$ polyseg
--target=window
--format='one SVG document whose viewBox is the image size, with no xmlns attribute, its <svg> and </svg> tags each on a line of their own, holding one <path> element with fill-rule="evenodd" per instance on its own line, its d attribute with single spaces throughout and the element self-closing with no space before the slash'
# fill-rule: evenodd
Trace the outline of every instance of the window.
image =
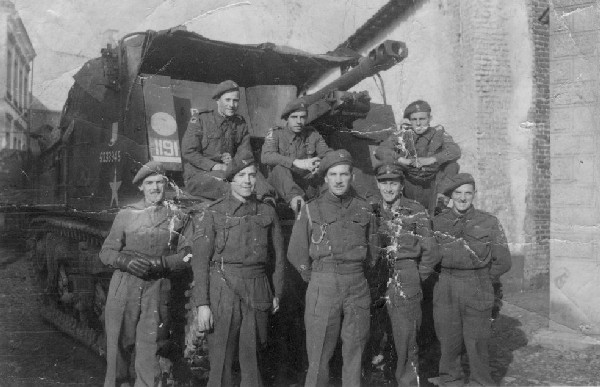
<svg viewBox="0 0 600 387">
<path fill-rule="evenodd" d="M 11 100 L 12 96 L 11 90 L 12 88 L 12 67 L 13 59 L 12 48 L 10 44 L 8 45 L 7 54 L 7 76 L 6 83 L 7 89 L 6 93 L 9 100 Z"/>
<path fill-rule="evenodd" d="M 5 136 L 4 141 L 5 139 L 4 146 L 9 149 L 11 144 L 10 141 L 12 129 L 12 123 L 13 119 L 11 115 L 10 114 L 6 114 L 5 116 L 6 120 L 5 132 Z"/>
<path fill-rule="evenodd" d="M 16 52 L 13 58 L 13 73 L 12 80 L 11 85 L 12 83 L 12 88 L 11 93 L 12 91 L 13 100 L 14 100 L 16 104 L 18 100 L 18 66 L 18 58 Z"/>
<path fill-rule="evenodd" d="M 16 136 L 14 137 L 13 138 L 13 142 L 12 149 L 16 149 L 17 147 L 17 140 Z"/>
<path fill-rule="evenodd" d="M 30 104 L 29 91 L 29 69 L 28 65 L 25 69 L 24 88 L 24 109 L 28 109 Z"/>
<path fill-rule="evenodd" d="M 18 104 L 19 108 L 23 109 L 24 107 L 24 100 L 25 102 L 24 93 L 24 78 L 23 65 L 19 66 L 18 81 L 19 82 L 18 89 L 19 90 L 18 97 Z"/>
</svg>

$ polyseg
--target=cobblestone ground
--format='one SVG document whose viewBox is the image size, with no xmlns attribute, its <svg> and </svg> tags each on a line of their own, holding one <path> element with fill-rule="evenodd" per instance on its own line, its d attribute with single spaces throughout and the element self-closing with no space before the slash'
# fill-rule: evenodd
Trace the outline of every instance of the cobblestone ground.
<svg viewBox="0 0 600 387">
<path fill-rule="evenodd" d="M 21 242 L 12 242 L 7 239 L 0 239 L 0 386 L 101 386 L 103 381 L 104 363 L 102 359 L 41 320 L 37 309 L 37 297 L 29 279 L 28 268 Z"/>
<path fill-rule="evenodd" d="M 22 245 L 0 238 L 0 386 L 98 386 L 102 384 L 104 364 L 102 359 L 41 320 L 37 311 L 37 297 L 29 280 L 28 265 L 22 252 Z M 490 350 L 493 375 L 502 385 L 513 386 L 548 385 L 600 385 L 600 349 L 591 349 L 580 351 L 557 351 L 534 345 L 528 345 L 532 335 L 538 329 L 547 327 L 547 296 L 544 291 L 505 295 L 505 304 L 499 317 L 494 323 L 494 334 Z M 421 385 L 430 385 L 426 379 L 435 375 L 436 357 L 440 355 L 438 347 L 434 344 L 430 350 L 422 354 L 421 365 L 422 374 Z M 381 373 L 370 381 L 368 385 L 389 385 Z M 333 380 L 333 384 L 339 384 L 339 380 Z"/>
</svg>

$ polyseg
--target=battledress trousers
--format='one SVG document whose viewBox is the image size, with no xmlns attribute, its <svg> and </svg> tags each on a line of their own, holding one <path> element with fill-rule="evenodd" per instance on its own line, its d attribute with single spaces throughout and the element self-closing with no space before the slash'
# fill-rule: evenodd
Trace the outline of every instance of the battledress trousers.
<svg viewBox="0 0 600 387">
<path fill-rule="evenodd" d="M 494 299 L 492 281 L 509 270 L 511 265 L 511 259 L 504 233 L 496 217 L 472 207 L 466 213 L 460 215 L 450 209 L 433 218 L 433 226 L 440 249 L 441 261 L 441 273 L 434 289 L 434 313 L 435 329 L 441 345 L 441 357 L 439 365 L 440 381 L 445 385 L 462 385 L 464 381 L 460 359 L 463 343 L 469 360 L 470 375 L 469 385 L 496 385 L 491 377 L 488 348 L 491 331 L 491 316 Z"/>
<path fill-rule="evenodd" d="M 194 272 L 193 302 L 196 306 L 210 305 L 214 321 L 214 330 L 208 334 L 210 369 L 208 386 L 233 386 L 232 365 L 238 351 L 242 386 L 263 386 L 259 364 L 259 353 L 267 338 L 268 317 L 274 295 L 280 298 L 283 288 L 284 251 L 282 236 L 278 218 L 273 208 L 252 198 L 243 203 L 229 194 L 225 198 L 209 206 L 194 237 L 192 268 Z M 269 262 L 268 248 L 274 249 L 275 261 L 273 276 L 273 293 L 267 273 Z"/>
<path fill-rule="evenodd" d="M 169 324 L 168 304 L 171 285 L 168 278 L 142 279 L 121 270 L 115 270 L 110 283 L 105 310 L 105 325 L 107 340 L 107 368 L 104 387 L 115 387 L 135 379 L 135 386 L 155 386 L 160 381 L 161 373 L 157 352 L 161 344 L 168 339 L 168 329 Z M 162 205 L 145 207 L 144 200 L 120 211 L 117 215 L 100 252 L 100 258 L 104 264 L 112 265 L 120 251 L 140 252 L 147 255 L 164 256 L 173 252 L 170 243 L 172 234 L 169 228 L 172 221 L 181 219 L 181 215 Z M 132 360 L 134 363 L 134 373 L 130 372 Z"/>
<path fill-rule="evenodd" d="M 364 274 L 364 267 L 369 251 L 374 226 L 370 206 L 362 199 L 351 194 L 339 197 L 327 192 L 309 203 L 303 209 L 300 217 L 294 225 L 288 249 L 288 259 L 306 280 L 310 278 L 306 294 L 305 313 L 306 341 L 309 366 L 305 386 L 327 386 L 329 378 L 329 363 L 341 333 L 343 358 L 342 381 L 344 386 L 359 386 L 361 381 L 361 360 L 369 335 L 371 298 L 368 284 Z"/>
<path fill-rule="evenodd" d="M 426 277 L 433 273 L 437 258 L 433 252 L 434 242 L 433 235 L 431 231 L 431 222 L 424 207 L 416 201 L 408 199 L 402 196 L 391 205 L 381 202 L 381 216 L 378 220 L 378 233 L 384 258 L 392 269 L 386 293 L 387 299 L 387 308 L 391 322 L 394 342 L 398 359 L 395 375 L 398 386 L 406 386 L 417 385 L 418 371 L 418 358 L 417 333 L 421 324 L 422 314 L 421 308 L 422 294 L 420 277 Z"/>
</svg>

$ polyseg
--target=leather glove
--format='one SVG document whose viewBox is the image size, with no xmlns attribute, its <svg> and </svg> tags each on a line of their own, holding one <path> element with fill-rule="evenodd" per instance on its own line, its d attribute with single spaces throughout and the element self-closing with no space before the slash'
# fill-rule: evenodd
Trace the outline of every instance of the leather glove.
<svg viewBox="0 0 600 387">
<path fill-rule="evenodd" d="M 138 256 L 120 253 L 114 263 L 114 266 L 122 271 L 126 272 L 140 278 L 144 278 L 147 277 L 151 270 L 151 263 L 146 259 Z"/>
<path fill-rule="evenodd" d="M 163 262 L 163 257 L 161 256 L 155 256 L 139 254 L 151 264 L 150 272 L 149 274 L 153 276 L 163 276 L 165 273 L 165 269 L 166 269 Z"/>
</svg>

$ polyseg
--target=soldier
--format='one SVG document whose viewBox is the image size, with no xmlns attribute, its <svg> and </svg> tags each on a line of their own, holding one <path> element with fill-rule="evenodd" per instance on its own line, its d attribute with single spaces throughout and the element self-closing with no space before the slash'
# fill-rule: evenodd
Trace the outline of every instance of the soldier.
<svg viewBox="0 0 600 387">
<path fill-rule="evenodd" d="M 238 349 L 242 386 L 262 386 L 257 352 L 266 341 L 268 316 L 269 310 L 277 312 L 283 287 L 284 249 L 282 236 L 278 218 L 273 208 L 258 201 L 254 195 L 257 169 L 252 159 L 243 158 L 240 162 L 232 161 L 225 175 L 226 179 L 231 182 L 229 194 L 208 207 L 194 237 L 192 266 L 194 275 L 193 300 L 198 312 L 199 331 L 207 331 L 214 328 L 208 335 L 210 367 L 209 386 L 232 386 L 232 364 Z M 272 280 L 274 288 L 274 295 L 267 275 L 270 263 L 268 253 L 272 249 L 275 255 L 275 266 Z"/>
<path fill-rule="evenodd" d="M 421 322 L 421 307 L 422 293 L 420 279 L 425 279 L 433 273 L 436 262 L 436 257 L 433 251 L 434 241 L 429 217 L 426 210 L 421 204 L 402 195 L 404 177 L 399 167 L 391 164 L 384 164 L 377 169 L 377 184 L 382 197 L 378 230 L 380 245 L 391 271 L 386 293 L 388 314 L 390 318 L 397 356 L 396 379 L 399 386 L 417 385 L 418 365 L 417 332 Z"/>
<path fill-rule="evenodd" d="M 438 199 L 439 183 L 446 177 L 455 175 L 459 171 L 459 166 L 456 162 L 462 154 L 459 147 L 441 125 L 434 127 L 429 126 L 432 117 L 430 105 L 426 101 L 418 100 L 408 105 L 404 112 L 404 118 L 409 120 L 411 129 L 402 132 L 393 134 L 378 147 L 375 154 L 378 159 L 385 163 L 392 163 L 401 167 L 405 175 L 404 194 L 407 198 L 415 200 L 422 204 L 433 217 Z"/>
<path fill-rule="evenodd" d="M 213 98 L 216 102 L 217 110 L 209 110 L 194 114 L 191 118 L 186 131 L 182 140 L 182 155 L 184 162 L 184 181 L 187 191 L 194 195 L 216 200 L 226 195 L 229 191 L 229 185 L 223 177 L 228 166 L 240 151 L 243 155 L 252 154 L 249 133 L 245 119 L 236 113 L 239 105 L 240 94 L 238 85 L 229 79 L 216 86 Z M 258 174 L 257 193 L 261 199 L 265 196 L 274 196 L 274 190 L 269 185 L 262 174 Z"/>
<path fill-rule="evenodd" d="M 356 195 L 351 186 L 353 175 L 352 158 L 346 150 L 337 150 L 327 154 L 320 163 L 318 171 L 329 189 L 319 197 L 307 203 L 294 225 L 288 249 L 288 259 L 305 280 L 309 282 L 306 294 L 305 313 L 306 338 L 309 367 L 305 386 L 326 386 L 329 378 L 329 362 L 334 352 L 341 331 L 343 364 L 342 373 L 342 383 L 346 386 L 359 386 L 361 379 L 361 359 L 369 334 L 371 296 L 364 272 L 365 262 L 370 255 L 370 242 L 374 242 L 371 234 L 374 230 L 373 218 L 370 205 Z"/>
<path fill-rule="evenodd" d="M 299 205 L 303 207 L 305 199 L 317 196 L 318 188 L 322 181 L 316 173 L 321 158 L 331 150 L 316 129 L 310 126 L 305 126 L 307 115 L 307 104 L 300 98 L 286 105 L 281 115 L 281 119 L 286 120 L 286 124 L 284 128 L 277 126 L 270 129 L 262 149 L 261 162 L 272 167 L 269 177 L 269 181 L 281 197 L 296 211 Z"/>
<path fill-rule="evenodd" d="M 474 178 L 469 174 L 461 172 L 448 181 L 443 191 L 444 195 L 451 195 L 452 208 L 436 216 L 433 221 L 433 228 L 439 245 L 441 261 L 441 272 L 440 277 L 434 288 L 434 315 L 435 327 L 441 346 L 441 355 L 439 371 L 441 385 L 463 385 L 463 376 L 461 371 L 460 356 L 464 344 L 470 364 L 470 384 L 495 385 L 491 377 L 488 350 L 488 344 L 491 333 L 491 316 L 494 303 L 494 294 L 492 283 L 511 268 L 511 258 L 504 232 L 497 218 L 492 215 L 474 208 L 473 201 L 476 192 Z"/>
<path fill-rule="evenodd" d="M 192 249 L 185 249 L 177 254 L 173 254 L 173 238 L 177 229 L 183 225 L 183 215 L 164 203 L 165 188 L 166 180 L 162 166 L 158 162 L 151 161 L 143 166 L 133 179 L 133 183 L 138 185 L 145 198 L 141 201 L 123 209 L 117 214 L 109 234 L 102 247 L 99 256 L 103 263 L 115 268 L 110 284 L 105 310 L 105 323 L 107 339 L 107 368 L 104 387 L 124 386 L 135 380 L 135 386 L 156 386 L 160 380 L 161 374 L 157 352 L 160 344 L 168 338 L 168 302 L 171 285 L 169 279 L 165 278 L 169 271 L 181 269 L 189 265 L 184 261 Z M 130 369 L 134 350 L 135 354 L 134 374 Z"/>
</svg>

